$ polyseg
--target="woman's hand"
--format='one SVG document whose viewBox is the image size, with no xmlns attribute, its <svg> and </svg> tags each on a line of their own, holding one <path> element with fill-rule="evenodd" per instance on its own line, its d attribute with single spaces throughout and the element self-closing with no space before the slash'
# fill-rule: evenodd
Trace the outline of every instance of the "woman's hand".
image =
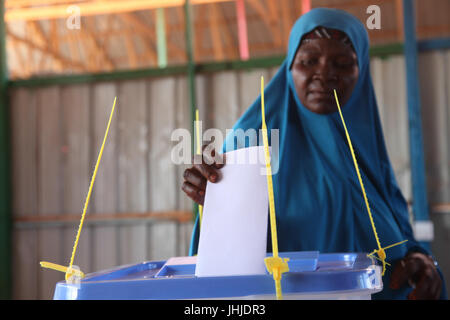
<svg viewBox="0 0 450 320">
<path fill-rule="evenodd" d="M 427 299 L 439 299 L 442 288 L 442 281 L 433 260 L 428 256 L 422 253 L 417 252 L 413 252 L 408 254 L 396 264 L 391 277 L 390 286 L 393 290 L 399 288 L 408 282 L 414 289 L 408 296 L 408 299 L 412 300 Z"/>
<path fill-rule="evenodd" d="M 185 170 L 183 176 L 185 181 L 182 186 L 182 190 L 194 201 L 203 206 L 207 181 L 214 183 L 218 182 L 220 179 L 220 170 L 225 164 L 225 156 L 218 153 L 216 156 L 215 150 L 211 150 L 211 145 L 205 145 L 203 147 L 202 156 L 198 155 L 194 156 L 194 163 L 192 167 Z"/>
</svg>

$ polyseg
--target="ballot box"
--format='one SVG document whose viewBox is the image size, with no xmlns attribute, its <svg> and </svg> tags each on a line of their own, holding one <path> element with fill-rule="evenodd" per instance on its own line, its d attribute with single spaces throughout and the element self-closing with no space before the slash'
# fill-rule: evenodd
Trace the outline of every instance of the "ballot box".
<svg viewBox="0 0 450 320">
<path fill-rule="evenodd" d="M 127 300 L 155 299 L 159 300 L 168 299 L 275 299 L 275 287 L 273 277 L 269 274 L 204 277 L 195 277 L 196 257 L 176 257 L 163 261 L 154 261 L 122 266 L 99 272 L 88 274 L 82 279 L 70 284 L 63 281 L 57 283 L 53 299 L 62 300 L 84 300 L 88 299 Z M 381 267 L 376 261 L 365 253 L 330 253 L 308 252 L 285 252 L 278 255 L 288 258 L 289 272 L 283 273 L 281 283 L 283 299 L 342 299 L 363 300 L 371 299 L 371 295 L 382 290 Z"/>
</svg>

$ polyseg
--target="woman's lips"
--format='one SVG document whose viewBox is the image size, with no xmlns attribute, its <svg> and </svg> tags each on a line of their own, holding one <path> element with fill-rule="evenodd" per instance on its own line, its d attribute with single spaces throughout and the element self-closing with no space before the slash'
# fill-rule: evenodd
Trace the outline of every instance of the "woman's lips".
<svg viewBox="0 0 450 320">
<path fill-rule="evenodd" d="M 323 91 L 310 91 L 309 94 L 310 95 L 314 98 L 332 98 L 332 94 L 331 92 Z"/>
</svg>

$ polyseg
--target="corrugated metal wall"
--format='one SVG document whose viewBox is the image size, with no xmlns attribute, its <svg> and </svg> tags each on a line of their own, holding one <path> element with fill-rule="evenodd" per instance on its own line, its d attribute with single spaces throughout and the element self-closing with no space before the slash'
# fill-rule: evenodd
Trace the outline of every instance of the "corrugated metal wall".
<svg viewBox="0 0 450 320">
<path fill-rule="evenodd" d="M 41 88 L 18 88 L 11 91 L 11 110 L 13 165 L 13 217 L 77 214 L 81 215 L 90 180 L 106 127 L 114 96 L 118 95 L 118 104 L 97 176 L 87 216 L 132 212 L 137 213 L 182 210 L 193 210 L 190 201 L 178 192 L 182 179 L 183 168 L 173 165 L 170 160 L 172 144 L 169 137 L 174 127 L 190 128 L 185 77 L 173 77 L 119 82 L 97 83 L 93 85 L 55 86 Z M 192 228 L 192 222 L 183 223 L 154 219 L 154 221 L 110 221 L 88 224 L 83 228 L 75 262 L 85 273 L 120 265 L 152 259 L 163 259 L 173 256 L 186 255 Z M 78 224 L 34 224 L 23 222 L 14 223 L 13 238 L 14 255 L 13 268 L 13 298 L 43 299 L 52 298 L 55 282 L 64 279 L 64 273 L 39 268 L 39 260 L 68 265 Z"/>
<path fill-rule="evenodd" d="M 431 244 L 432 250 L 437 259 L 446 279 L 447 292 L 450 288 L 450 257 L 449 253 L 450 235 L 450 132 L 450 49 L 424 53 L 419 56 L 419 66 L 421 91 L 423 132 L 428 198 L 430 205 L 447 204 L 443 206 L 435 206 L 430 218 L 434 225 L 434 240 Z"/>
<path fill-rule="evenodd" d="M 390 160 L 395 172 L 398 184 L 407 200 L 411 200 L 412 193 L 411 186 L 411 182 L 409 152 L 408 119 L 406 97 L 405 61 L 403 56 L 399 55 L 395 55 L 387 59 L 377 58 L 373 58 L 371 62 L 371 72 L 379 109 L 380 116 L 383 128 L 384 137 Z"/>
<path fill-rule="evenodd" d="M 69 260 L 78 223 L 45 225 L 17 222 L 20 218 L 38 215 L 80 214 L 114 97 L 118 96 L 117 114 L 114 118 L 88 212 L 89 216 L 125 212 L 140 212 L 182 210 L 191 210 L 191 203 L 181 191 L 183 166 L 175 166 L 170 159 L 171 148 L 175 145 L 169 138 L 175 128 L 191 128 L 187 94 L 187 82 L 184 76 L 39 88 L 14 88 L 11 92 L 11 112 L 13 159 L 13 216 L 15 220 L 13 234 L 13 298 L 48 299 L 52 297 L 55 284 L 65 276 L 61 273 L 39 268 L 39 261 L 44 260 L 66 265 Z M 75 263 L 86 273 L 120 265 L 187 254 L 192 222 L 149 220 L 120 221 L 115 223 L 91 223 L 84 227 Z M 450 51 L 420 54 L 422 85 L 424 135 L 430 196 L 430 203 L 450 202 L 449 161 L 449 133 Z M 411 187 L 405 81 L 404 56 L 392 56 L 386 59 L 372 58 L 371 67 L 388 151 L 400 186 L 406 198 L 411 201 Z M 259 77 L 264 74 L 267 84 L 277 68 L 246 71 L 227 71 L 197 75 L 196 84 L 198 106 L 204 129 L 214 127 L 223 131 L 230 127 L 259 94 Z"/>
<path fill-rule="evenodd" d="M 450 50 L 424 53 L 420 56 L 419 65 L 422 106 L 423 110 L 422 115 L 422 120 L 424 128 L 424 146 L 427 176 L 427 186 L 430 203 L 450 203 Z"/>
</svg>

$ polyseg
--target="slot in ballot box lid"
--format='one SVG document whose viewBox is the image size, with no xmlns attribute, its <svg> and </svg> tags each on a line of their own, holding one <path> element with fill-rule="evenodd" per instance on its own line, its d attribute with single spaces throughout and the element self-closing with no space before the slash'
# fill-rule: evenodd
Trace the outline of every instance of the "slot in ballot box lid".
<svg viewBox="0 0 450 320">
<path fill-rule="evenodd" d="M 155 276 L 156 278 L 160 277 L 171 276 L 179 277 L 184 276 L 191 277 L 195 274 L 196 260 L 196 256 L 192 257 L 179 257 L 169 258 L 163 266 Z M 283 258 L 289 258 L 288 264 L 290 272 L 297 272 L 314 271 L 316 270 L 319 253 L 318 251 L 309 251 L 307 252 L 290 252 L 280 253 L 279 256 Z M 271 256 L 271 254 L 267 254 L 267 256 Z"/>
<path fill-rule="evenodd" d="M 196 257 L 175 257 L 164 261 L 152 261 L 131 265 L 127 265 L 89 274 L 77 284 L 69 284 L 63 281 L 57 283 L 53 299 L 61 300 L 110 299 L 132 300 L 149 299 L 229 299 L 251 298 L 258 299 L 275 298 L 275 288 L 272 276 L 268 274 L 258 275 L 202 277 L 195 277 L 195 269 Z M 288 258 L 289 272 L 283 274 L 281 282 L 284 297 L 295 296 L 299 298 L 306 297 L 326 298 L 349 294 L 367 296 L 382 290 L 381 268 L 375 260 L 369 257 L 364 253 L 332 253 L 322 254 L 314 252 L 285 252 L 278 254 L 284 258 Z"/>
</svg>

